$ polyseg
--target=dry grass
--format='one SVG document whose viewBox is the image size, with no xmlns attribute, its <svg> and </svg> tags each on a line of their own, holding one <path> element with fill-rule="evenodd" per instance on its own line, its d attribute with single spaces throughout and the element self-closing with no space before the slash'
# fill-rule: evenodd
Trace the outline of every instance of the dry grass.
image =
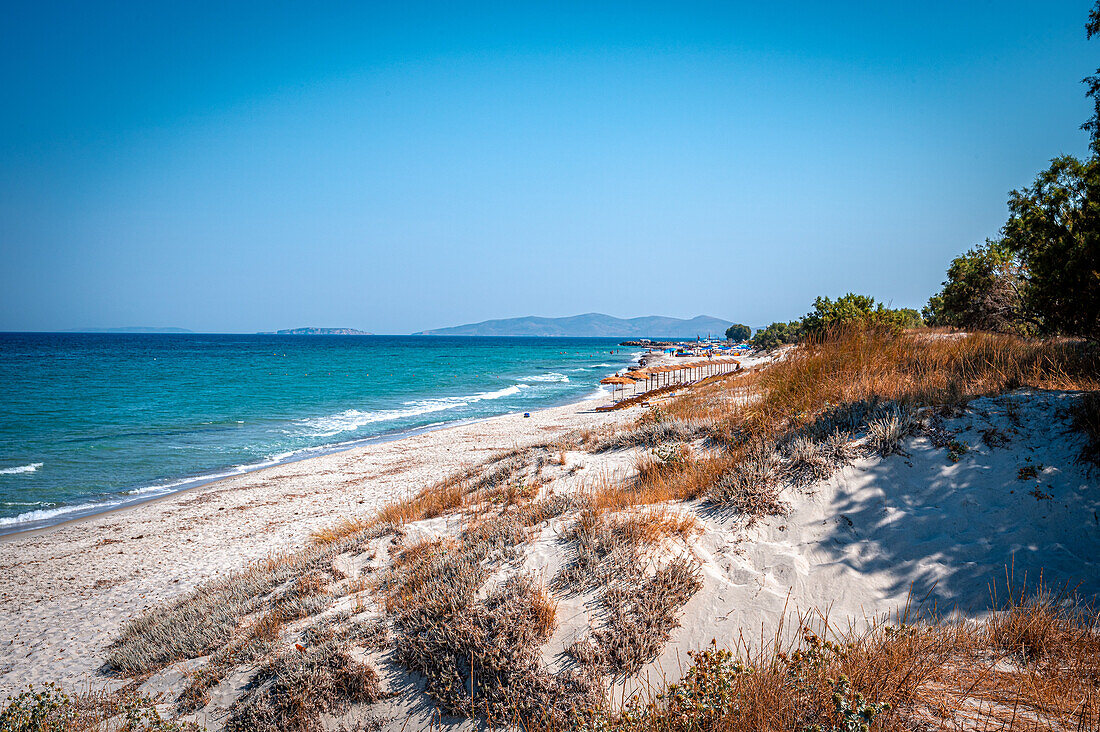
<svg viewBox="0 0 1100 732">
<path fill-rule="evenodd" d="M 911 410 L 896 404 L 891 404 L 882 416 L 870 419 L 867 426 L 868 438 L 871 447 L 880 455 L 885 457 L 899 451 L 901 441 L 912 432 L 917 425 L 915 417 Z"/>
<path fill-rule="evenodd" d="M 637 446 L 654 447 L 668 443 L 687 442 L 703 434 L 705 424 L 699 420 L 662 417 L 660 411 L 650 410 L 632 429 L 620 431 L 607 436 L 593 446 L 593 452 L 603 452 L 611 450 L 626 449 Z"/>
<path fill-rule="evenodd" d="M 530 527 L 546 522 L 578 507 L 577 502 L 571 495 L 552 494 L 543 498 L 526 503 L 515 512 L 516 518 L 523 526 Z"/>
<path fill-rule="evenodd" d="M 722 473 L 708 490 L 707 497 L 710 503 L 735 514 L 750 525 L 760 518 L 787 514 L 788 506 L 780 499 L 780 479 L 782 475 L 782 467 L 779 456 L 771 446 L 761 440 L 755 440 L 738 450 L 740 459 L 735 462 Z"/>
<path fill-rule="evenodd" d="M 196 711 L 206 705 L 210 699 L 210 691 L 216 686 L 235 668 L 243 664 L 255 662 L 268 656 L 276 649 L 283 631 L 288 623 L 317 613 L 329 606 L 331 598 L 315 593 L 305 598 L 296 595 L 296 591 L 302 579 L 313 577 L 318 573 L 311 572 L 291 582 L 284 595 L 275 600 L 274 605 L 237 631 L 228 643 L 214 651 L 207 662 L 191 675 L 188 683 L 177 699 L 177 709 L 184 713 Z"/>
<path fill-rule="evenodd" d="M 1096 614 L 1039 597 L 1017 601 L 984 622 L 941 622 L 902 615 L 894 624 L 876 623 L 868 631 L 835 630 L 822 618 L 804 623 L 794 644 L 775 642 L 764 648 L 750 651 L 739 641 L 732 652 L 715 647 L 691 654 L 694 662 L 682 680 L 648 701 L 635 702 L 620 712 L 604 711 L 595 726 L 616 730 L 719 730 L 725 732 L 871 729 L 894 732 L 931 729 L 998 730 L 1094 730 L 1100 728 L 1100 643 Z M 1020 642 L 1040 644 L 1021 657 Z"/>
<path fill-rule="evenodd" d="M 155 671 L 173 662 L 205 655 L 228 644 L 237 630 L 240 618 L 258 610 L 262 603 L 261 598 L 294 574 L 291 565 L 281 565 L 273 571 L 261 566 L 255 566 L 224 580 L 207 585 L 167 607 L 145 614 L 125 627 L 122 634 L 108 649 L 107 665 L 119 673 L 130 675 Z"/>
<path fill-rule="evenodd" d="M 668 418 L 703 421 L 714 426 L 711 436 L 735 444 L 742 433 L 774 438 L 798 428 L 809 426 L 835 406 L 865 403 L 892 403 L 904 406 L 964 406 L 972 398 L 1002 393 L 1024 386 L 1046 389 L 1097 389 L 1100 384 L 1100 352 L 1091 344 L 1063 339 L 1039 341 L 1004 335 L 977 333 L 955 338 L 933 338 L 923 331 L 910 331 L 894 338 L 884 333 L 838 332 L 820 341 L 804 344 L 759 373 L 702 386 L 670 401 L 664 408 Z"/>
<path fill-rule="evenodd" d="M 357 534 L 370 528 L 377 522 L 364 521 L 355 519 L 342 518 L 335 526 L 314 531 L 311 535 L 311 539 L 314 544 L 321 545 L 330 544 L 350 536 Z"/>
<path fill-rule="evenodd" d="M 677 537 L 685 541 L 689 540 L 702 529 L 693 515 L 670 510 L 665 508 L 651 508 L 631 513 L 622 520 L 629 526 L 629 532 L 637 538 L 638 543 L 645 545 L 655 545 L 670 537 Z"/>
<path fill-rule="evenodd" d="M 225 728 L 229 732 L 320 732 L 325 729 L 321 719 L 321 714 L 341 711 L 353 703 L 370 703 L 382 698 L 378 675 L 374 668 L 351 657 L 346 651 L 330 641 L 304 651 L 294 649 L 269 661 L 251 681 L 246 695 L 235 704 Z"/>
<path fill-rule="evenodd" d="M 400 554 L 382 588 L 386 610 L 394 621 L 396 658 L 407 668 L 425 676 L 428 692 L 446 712 L 468 716 L 480 715 L 506 720 L 538 720 L 562 723 L 593 701 L 594 687 L 578 677 L 550 675 L 542 665 L 538 649 L 553 630 L 556 607 L 545 591 L 523 575 L 515 575 L 486 593 L 481 590 L 488 576 L 489 547 L 483 542 L 443 540 L 410 545 Z"/>
<path fill-rule="evenodd" d="M 514 504 L 532 496 L 532 490 L 537 491 L 537 487 L 516 484 L 511 480 L 528 467 L 528 459 L 535 450 L 546 451 L 546 446 L 510 449 L 483 464 L 457 472 L 424 489 L 407 499 L 386 505 L 370 520 L 363 522 L 347 522 L 350 527 L 371 527 L 379 525 L 401 525 L 454 513 L 472 503 L 493 502 L 498 494 L 505 493 L 504 502 Z M 327 533 L 315 534 L 315 539 L 322 540 Z M 330 531 L 339 536 L 339 527 Z"/>
<path fill-rule="evenodd" d="M 548 638 L 556 627 L 558 602 L 550 595 L 544 587 L 535 587 L 530 594 L 530 602 L 536 633 L 541 637 Z"/>
<path fill-rule="evenodd" d="M 782 360 L 757 373 L 734 375 L 689 389 L 642 417 L 634 427 L 598 443 L 597 449 L 682 444 L 705 435 L 713 448 L 679 460 L 651 454 L 639 460 L 637 481 L 627 486 L 607 486 L 598 502 L 617 507 L 705 497 L 715 505 L 754 518 L 782 512 L 777 484 L 802 484 L 826 478 L 857 455 L 851 439 L 866 434 L 868 447 L 882 456 L 898 451 L 904 437 L 919 427 L 914 411 L 922 406 L 956 411 L 974 397 L 1001 393 L 1020 387 L 1095 390 L 1100 383 L 1100 352 L 1089 344 L 1067 340 L 1035 341 L 1003 335 L 977 334 L 946 338 L 918 330 L 898 335 L 847 331 L 791 350 Z M 1080 402 L 1078 426 L 1088 434 L 1100 434 L 1100 400 Z"/>
<path fill-rule="evenodd" d="M 602 626 L 571 646 L 569 652 L 580 663 L 587 667 L 589 673 L 627 675 L 637 672 L 645 664 L 653 660 L 667 640 L 672 629 L 678 626 L 677 616 L 682 606 L 702 587 L 696 566 L 688 559 L 678 558 L 656 571 L 654 575 L 626 579 L 621 577 L 602 592 L 601 599 L 606 611 L 606 621 Z"/>
<path fill-rule="evenodd" d="M 571 543 L 575 556 L 572 562 L 560 570 L 553 583 L 559 591 L 578 592 L 593 588 L 605 587 L 617 582 L 641 581 L 640 573 L 644 566 L 644 553 L 667 538 L 676 536 L 686 540 L 698 531 L 698 526 L 693 516 L 656 508 L 638 511 L 609 512 L 597 504 L 592 504 L 579 513 L 575 521 L 564 534 L 564 538 Z"/>
<path fill-rule="evenodd" d="M 756 434 L 774 434 L 792 427 L 808 425 L 831 406 L 877 401 L 906 406 L 963 406 L 974 397 L 1000 394 L 1024 386 L 1048 389 L 1096 389 L 1100 375 L 1100 352 L 1087 343 L 1063 340 L 1041 341 L 991 334 L 972 334 L 959 338 L 930 340 L 911 333 L 896 337 L 848 331 L 818 343 L 809 343 L 791 353 L 788 358 L 761 373 L 759 380 L 760 399 L 751 401 L 740 414 L 716 414 L 731 436 L 748 427 Z"/>
<path fill-rule="evenodd" d="M 468 490 L 467 483 L 444 481 L 428 489 L 424 490 L 407 500 L 389 504 L 380 510 L 373 521 L 398 525 L 437 517 L 453 511 L 463 506 Z"/>
<path fill-rule="evenodd" d="M 604 624 L 570 646 L 569 653 L 583 667 L 585 676 L 592 677 L 633 673 L 654 658 L 676 625 L 679 610 L 702 587 L 694 561 L 679 556 L 661 566 L 651 567 L 646 554 L 662 545 L 668 537 L 688 541 L 700 530 L 693 516 L 655 507 L 610 513 L 594 503 L 581 511 L 566 535 L 576 556 L 554 579 L 554 587 L 567 594 L 595 589 L 604 612 Z"/>
<path fill-rule="evenodd" d="M 155 608 L 126 625 L 120 635 L 108 648 L 106 666 L 117 673 L 131 675 L 153 672 L 177 661 L 200 657 L 217 651 L 224 653 L 248 646 L 255 640 L 252 624 L 243 621 L 251 615 L 268 611 L 276 612 L 283 622 L 313 614 L 325 608 L 332 599 L 322 591 L 330 579 L 332 558 L 343 552 L 360 550 L 369 542 L 391 532 L 390 526 L 378 524 L 324 544 L 310 547 L 303 551 L 272 557 L 222 579 L 205 585 L 165 607 Z"/>
</svg>

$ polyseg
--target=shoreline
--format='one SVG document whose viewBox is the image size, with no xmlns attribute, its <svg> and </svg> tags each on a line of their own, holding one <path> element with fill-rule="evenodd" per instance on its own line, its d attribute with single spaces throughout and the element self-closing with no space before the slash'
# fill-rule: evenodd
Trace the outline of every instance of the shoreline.
<svg viewBox="0 0 1100 732">
<path fill-rule="evenodd" d="M 233 468 L 216 469 L 210 473 L 189 478 L 183 478 L 164 486 L 151 485 L 111 494 L 123 498 L 118 503 L 99 508 L 91 504 L 84 510 L 79 509 L 80 504 L 72 505 L 74 516 L 53 522 L 49 518 L 15 524 L 0 524 L 0 544 L 10 537 L 47 531 L 55 527 L 81 522 L 94 517 L 116 512 L 172 497 L 195 489 L 280 466 L 292 464 L 373 445 L 397 441 L 424 434 L 524 413 L 520 411 L 508 411 L 500 414 L 436 422 L 421 426 L 387 432 L 343 442 L 299 449 L 283 460 L 267 460 L 250 465 L 238 466 L 240 470 L 225 472 Z M 590 395 L 535 409 L 531 414 L 551 409 L 604 400 L 612 395 L 597 386 L 596 391 Z M 66 508 L 63 504 L 45 510 Z M 135 496 L 132 500 L 125 500 L 127 494 Z M 147 492 L 148 496 L 135 495 Z"/>
<path fill-rule="evenodd" d="M 610 428 L 636 418 L 636 409 L 597 413 L 595 407 L 610 400 L 607 396 L 538 410 L 525 419 L 522 412 L 498 415 L 267 467 L 53 525 L 0 536 L 0 637 L 8 640 L 0 650 L 0 695 L 14 692 L 30 683 L 55 681 L 92 687 L 106 682 L 95 674 L 107 645 L 126 621 L 209 582 L 280 552 L 293 551 L 307 545 L 313 532 L 336 525 L 341 519 L 367 516 L 385 505 L 407 497 L 449 475 L 504 450 L 549 442 L 573 430 Z"/>
<path fill-rule="evenodd" d="M 293 456 L 281 461 L 262 464 L 242 471 L 208 478 L 200 476 L 190 480 L 185 480 L 167 492 L 149 496 L 45 525 L 7 531 L 0 529 L 0 545 L 23 536 L 44 535 L 57 528 L 75 525 L 103 516 L 124 512 L 150 503 L 166 501 L 198 489 L 215 486 L 220 483 L 244 476 L 255 475 L 264 471 L 339 454 L 363 448 L 395 442 L 426 434 L 432 434 L 466 426 L 490 422 L 501 418 L 523 414 L 525 412 L 506 412 L 501 414 L 436 423 L 406 430 L 382 434 L 345 443 L 311 448 L 312 453 Z M 597 397 L 586 397 L 582 399 L 542 408 L 529 413 L 534 414 L 563 407 L 579 405 L 591 401 L 602 401 Z"/>
</svg>

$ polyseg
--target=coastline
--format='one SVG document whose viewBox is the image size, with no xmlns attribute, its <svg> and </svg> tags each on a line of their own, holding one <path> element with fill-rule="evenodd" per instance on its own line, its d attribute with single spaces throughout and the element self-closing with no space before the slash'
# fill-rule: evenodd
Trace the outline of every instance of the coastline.
<svg viewBox="0 0 1100 732">
<path fill-rule="evenodd" d="M 208 476 L 198 476 L 193 479 L 182 479 L 171 485 L 171 489 L 164 493 L 155 493 L 113 506 L 89 512 L 56 522 L 6 531 L 0 528 L 0 545 L 22 536 L 43 535 L 56 528 L 77 524 L 103 516 L 126 511 L 150 503 L 169 500 L 182 494 L 226 481 L 279 467 L 308 461 L 372 446 L 395 442 L 421 435 L 487 422 L 505 417 L 523 414 L 522 412 L 507 412 L 497 415 L 441 422 L 350 441 L 308 449 L 279 461 L 266 461 L 230 474 L 213 473 Z M 602 404 L 604 400 L 599 395 L 575 400 L 529 412 L 533 415 L 548 410 L 585 404 L 590 402 Z"/>
<path fill-rule="evenodd" d="M 28 684 L 53 680 L 68 684 L 91 685 L 105 648 L 122 624 L 150 607 L 176 598 L 200 585 L 276 553 L 305 546 L 312 532 L 335 525 L 341 518 L 361 517 L 501 450 L 546 442 L 575 429 L 600 429 L 634 419 L 636 409 L 597 413 L 594 408 L 608 401 L 607 396 L 539 410 L 524 418 L 522 413 L 504 414 L 461 424 L 450 424 L 402 437 L 269 466 L 54 525 L 0 536 L 4 551 L 0 566 L 0 637 L 9 639 L 0 654 L 0 694 L 8 694 Z"/>
<path fill-rule="evenodd" d="M 188 478 L 180 478 L 164 485 L 150 485 L 111 494 L 118 498 L 116 503 L 66 505 L 62 504 L 50 510 L 67 509 L 66 513 L 75 514 L 68 518 L 53 520 L 53 516 L 44 519 L 25 521 L 20 524 L 0 524 L 0 544 L 9 537 L 43 531 L 160 500 L 222 481 L 284 465 L 296 463 L 377 444 L 402 440 L 417 435 L 490 420 L 524 412 L 514 411 L 490 416 L 463 418 L 396 430 L 341 442 L 300 449 L 281 459 L 273 458 L 254 463 L 215 469 L 208 473 Z M 532 413 L 567 406 L 598 402 L 612 395 L 599 387 L 594 393 L 578 398 L 572 397 L 562 402 L 537 409 Z"/>
</svg>

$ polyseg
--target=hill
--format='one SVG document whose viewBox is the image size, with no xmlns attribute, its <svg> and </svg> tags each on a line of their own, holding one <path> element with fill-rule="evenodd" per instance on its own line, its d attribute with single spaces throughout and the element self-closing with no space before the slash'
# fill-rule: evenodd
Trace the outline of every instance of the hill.
<svg viewBox="0 0 1100 732">
<path fill-rule="evenodd" d="M 710 335 L 720 335 L 733 323 L 721 319 L 702 315 L 687 319 L 659 316 L 648 316 L 624 319 L 598 313 L 589 313 L 581 315 L 557 318 L 537 317 L 533 316 L 485 321 L 477 323 L 424 331 L 413 335 L 492 336 L 582 337 L 685 338 Z"/>
</svg>

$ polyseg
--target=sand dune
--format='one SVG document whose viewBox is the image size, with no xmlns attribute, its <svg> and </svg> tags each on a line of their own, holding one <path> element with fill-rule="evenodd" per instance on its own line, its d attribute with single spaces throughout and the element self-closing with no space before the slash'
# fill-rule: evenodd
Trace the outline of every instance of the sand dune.
<svg viewBox="0 0 1100 732">
<path fill-rule="evenodd" d="M 1009 583 L 1071 588 L 1087 599 L 1100 597 L 1100 502 L 1087 467 L 1077 461 L 1082 437 L 1070 431 L 1067 409 L 1078 394 L 1021 390 L 998 397 L 979 399 L 942 425 L 956 434 L 951 450 L 920 431 L 902 442 L 897 455 L 859 458 L 826 480 L 782 490 L 789 511 L 751 524 L 694 502 L 667 505 L 669 511 L 693 514 L 702 530 L 688 539 L 667 539 L 649 559 L 655 566 L 679 554 L 698 565 L 702 586 L 683 608 L 668 643 L 637 675 L 618 681 L 617 698 L 679 677 L 688 662 L 687 652 L 717 640 L 720 646 L 771 638 L 784 620 L 793 629 L 798 613 L 820 611 L 839 627 L 895 612 L 910 602 L 975 618 L 989 611 Z M 539 412 L 528 419 L 514 415 L 277 467 L 213 484 L 145 505 L 32 534 L 5 537 L 0 595 L 0 636 L 11 639 L 0 653 L 0 690 L 10 692 L 27 683 L 58 680 L 71 685 L 112 683 L 97 673 L 107 644 L 128 618 L 272 552 L 305 546 L 311 531 L 331 526 L 339 516 L 364 516 L 389 501 L 407 497 L 456 468 L 476 464 L 506 448 L 544 443 L 577 428 L 607 429 L 637 418 L 638 408 L 597 414 L 588 403 Z M 382 652 L 369 656 L 396 697 L 350 713 L 352 718 L 381 717 L 395 729 L 427 728 L 440 722 L 469 727 L 469 722 L 440 717 L 419 681 Z M 629 480 L 646 447 L 615 450 L 563 452 L 546 468 L 546 494 L 576 494 L 601 483 Z M 565 650 L 605 622 L 594 592 L 558 593 L 557 627 L 541 654 L 549 670 L 568 668 Z M 548 522 L 524 549 L 523 561 L 493 577 L 496 583 L 517 570 L 549 582 L 571 559 L 569 543 L 562 540 L 566 519 Z M 243 692 L 250 671 L 241 668 L 216 686 L 206 707 L 189 718 L 216 730 L 224 724 L 226 707 Z M 406 525 L 402 542 L 456 534 L 465 523 L 456 516 L 443 516 Z M 201 660 L 178 663 L 145 682 L 146 691 L 177 693 Z M 369 556 L 341 558 L 341 574 L 352 576 L 386 565 L 390 539 L 381 539 Z"/>
</svg>

